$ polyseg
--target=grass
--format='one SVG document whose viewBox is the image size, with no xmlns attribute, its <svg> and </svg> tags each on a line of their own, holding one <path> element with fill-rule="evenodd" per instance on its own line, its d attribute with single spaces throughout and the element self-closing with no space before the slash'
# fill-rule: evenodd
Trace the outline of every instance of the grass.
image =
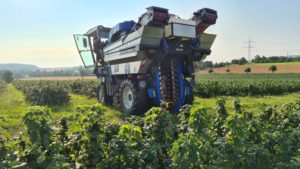
<svg viewBox="0 0 300 169">
<path fill-rule="evenodd" d="M 226 99 L 226 107 L 229 112 L 233 112 L 233 104 L 234 100 L 239 99 L 241 104 L 242 108 L 250 112 L 255 112 L 255 113 L 259 112 L 259 108 L 262 103 L 263 103 L 269 106 L 274 106 L 278 109 L 285 104 L 292 103 L 300 100 L 300 92 L 298 93 L 294 93 L 281 96 L 273 96 L 253 97 L 223 97 L 224 98 Z M 216 107 L 216 103 L 217 99 L 222 97 L 220 97 L 212 98 L 207 98 L 203 99 L 196 96 L 193 107 L 194 106 L 198 106 L 198 105 L 206 107 L 210 112 Z"/>
<path fill-rule="evenodd" d="M 31 105 L 25 101 L 25 97 L 22 92 L 18 91 L 12 84 L 8 84 L 4 91 L 0 93 L 0 127 L 1 127 L 9 131 L 10 135 L 13 136 L 23 127 L 24 127 L 21 122 L 27 108 Z M 64 106 L 60 106 L 48 107 L 51 108 L 53 121 L 55 121 L 63 116 L 70 114 L 76 111 L 76 107 L 80 105 L 90 105 L 99 104 L 95 98 L 90 98 L 83 96 L 72 94 L 70 94 L 70 103 Z M 120 122 L 120 119 L 124 118 L 125 115 L 121 114 L 121 113 L 114 109 L 108 109 L 108 111 L 104 113 L 104 118 L 113 122 Z"/>
<path fill-rule="evenodd" d="M 99 104 L 96 99 L 97 98 L 88 98 L 88 97 L 75 94 L 70 94 L 70 102 L 68 105 L 62 106 L 58 106 L 50 107 L 53 113 L 52 116 L 54 120 L 56 120 L 63 116 L 70 114 L 71 114 L 76 111 L 76 108 L 81 105 L 92 105 Z M 122 118 L 123 119 L 128 115 L 124 114 L 123 114 L 116 109 L 112 107 L 104 107 L 108 110 L 104 112 L 103 118 L 112 122 L 113 123 L 115 123 L 122 122 Z"/>
<path fill-rule="evenodd" d="M 4 118 L 4 120 L 0 121 L 0 127 L 3 127 L 11 131 L 17 131 L 23 126 L 19 125 L 21 124 L 21 120 L 24 114 L 24 112 L 25 108 L 29 105 L 26 104 L 24 95 L 20 91 L 16 90 L 14 86 L 10 84 L 9 84 L 1 94 L 0 92 L 0 116 Z"/>
<path fill-rule="evenodd" d="M 13 85 L 8 85 L 2 93 L 0 93 L 0 117 L 2 117 L 6 120 L 0 120 L 0 127 L 8 130 L 11 136 L 13 136 L 24 127 L 21 122 L 22 118 L 26 112 L 26 108 L 30 106 L 30 104 L 25 102 L 25 98 L 22 92 L 18 91 Z M 281 96 L 248 97 L 239 97 L 241 104 L 243 108 L 251 112 L 259 112 L 259 105 L 262 103 L 272 106 L 277 105 L 278 108 L 287 103 L 291 103 L 296 101 L 300 99 L 300 92 Z M 52 111 L 53 122 L 55 121 L 63 116 L 70 114 L 76 111 L 76 107 L 80 105 L 91 105 L 98 104 L 96 98 L 90 98 L 83 96 L 71 94 L 70 102 L 68 105 L 62 106 L 49 107 Z M 120 112 L 116 109 L 112 107 L 107 107 L 106 106 L 107 110 L 104 115 L 104 118 L 112 123 L 122 123 L 124 118 L 128 117 L 128 114 L 124 114 Z M 195 101 L 193 106 L 203 106 L 207 108 L 211 112 L 214 108 L 216 106 L 216 102 L 219 97 L 215 98 L 211 98 L 205 99 L 197 97 L 196 96 Z M 227 102 L 226 107 L 230 113 L 233 109 L 233 101 L 237 98 L 233 97 L 225 97 Z"/>
</svg>

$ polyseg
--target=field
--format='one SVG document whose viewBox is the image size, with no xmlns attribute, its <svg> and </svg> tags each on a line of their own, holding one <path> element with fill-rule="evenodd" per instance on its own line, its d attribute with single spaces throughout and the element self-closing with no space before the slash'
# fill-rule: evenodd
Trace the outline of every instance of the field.
<svg viewBox="0 0 300 169">
<path fill-rule="evenodd" d="M 253 96 L 276 95 L 281 95 L 287 93 L 296 92 L 300 92 L 300 74 L 252 74 L 248 75 L 230 74 L 223 75 L 219 74 L 206 75 L 198 74 L 197 77 L 197 84 L 195 88 L 195 94 L 202 97 L 228 96 Z"/>
<path fill-rule="evenodd" d="M 278 70 L 273 73 L 300 73 L 300 62 L 289 62 L 285 63 L 263 63 L 255 64 L 237 65 L 231 65 L 227 67 L 213 68 L 214 73 L 222 74 L 226 74 L 227 73 L 226 70 L 229 69 L 230 71 L 230 73 L 239 74 L 245 74 L 244 70 L 249 67 L 250 69 L 251 67 L 251 73 L 272 73 L 269 71 L 269 67 L 272 65 L 276 65 L 277 69 Z M 208 74 L 208 72 L 207 70 L 203 70 L 199 72 L 202 74 Z"/>
<path fill-rule="evenodd" d="M 83 77 L 75 76 L 68 76 L 64 77 L 30 77 L 19 79 L 22 80 L 82 80 L 82 78 Z M 96 77 L 94 76 L 84 76 L 83 78 L 86 79 L 96 79 Z"/>
<path fill-rule="evenodd" d="M 300 117 L 300 74 L 278 74 L 236 75 L 230 74 L 228 75 L 197 75 L 196 97 L 192 106 L 186 106 L 177 114 L 172 114 L 159 108 L 153 108 L 142 116 L 133 116 L 123 113 L 112 107 L 106 107 L 97 103 L 95 96 L 93 92 L 98 84 L 96 80 L 52 80 L 42 81 L 38 80 L 22 81 L 16 81 L 12 84 L 0 83 L 0 168 L 142 168 L 283 168 L 300 168 L 300 135 L 299 131 Z M 55 97 L 56 103 L 51 96 Z"/>
</svg>

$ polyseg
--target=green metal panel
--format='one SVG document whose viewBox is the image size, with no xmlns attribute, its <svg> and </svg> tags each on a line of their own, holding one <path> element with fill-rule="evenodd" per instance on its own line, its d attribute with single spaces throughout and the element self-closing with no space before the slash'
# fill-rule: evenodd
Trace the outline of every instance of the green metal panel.
<svg viewBox="0 0 300 169">
<path fill-rule="evenodd" d="M 154 27 L 149 26 L 145 26 L 141 37 L 142 38 L 141 40 L 141 44 L 144 45 L 159 46 L 160 44 L 160 42 L 163 36 L 164 30 L 164 28 Z"/>
<path fill-rule="evenodd" d="M 216 37 L 216 35 L 214 34 L 209 34 L 203 33 L 202 35 L 201 33 L 200 40 L 200 48 L 203 49 L 210 49 Z"/>
</svg>

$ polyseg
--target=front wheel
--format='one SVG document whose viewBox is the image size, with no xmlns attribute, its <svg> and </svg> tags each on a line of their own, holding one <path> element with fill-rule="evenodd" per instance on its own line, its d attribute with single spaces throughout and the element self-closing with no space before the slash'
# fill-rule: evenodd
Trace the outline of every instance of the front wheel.
<svg viewBox="0 0 300 169">
<path fill-rule="evenodd" d="M 120 92 L 120 103 L 121 109 L 124 113 L 139 114 L 146 108 L 147 108 L 147 98 L 145 92 L 141 91 L 139 91 L 138 86 L 134 84 L 132 80 L 124 80 L 121 84 L 119 94 Z"/>
</svg>

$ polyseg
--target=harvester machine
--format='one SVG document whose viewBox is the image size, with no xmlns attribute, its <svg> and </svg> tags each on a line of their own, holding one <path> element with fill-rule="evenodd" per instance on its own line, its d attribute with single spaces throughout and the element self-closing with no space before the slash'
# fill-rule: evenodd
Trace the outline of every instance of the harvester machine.
<svg viewBox="0 0 300 169">
<path fill-rule="evenodd" d="M 168 9 L 153 6 L 148 8 L 146 12 L 140 16 L 137 22 L 131 21 L 126 21 L 118 24 L 111 28 L 100 25 L 89 30 L 83 35 L 74 35 L 78 51 L 86 68 L 93 67 L 97 68 L 95 74 L 100 80 L 97 92 L 97 99 L 102 103 L 108 105 L 118 105 L 123 112 L 138 114 L 145 111 L 151 107 L 156 106 L 162 106 L 171 111 L 176 112 L 185 104 L 192 104 L 194 98 L 193 93 L 193 88 L 195 84 L 194 63 L 199 62 L 206 58 L 211 52 L 211 46 L 215 39 L 216 35 L 203 33 L 209 26 L 215 24 L 217 19 L 217 11 L 206 8 L 194 12 L 192 18 L 188 19 L 182 19 L 174 14 L 170 14 Z M 96 60 L 93 43 L 94 38 L 101 39 L 103 46 L 103 51 L 105 64 L 100 65 Z"/>
</svg>

